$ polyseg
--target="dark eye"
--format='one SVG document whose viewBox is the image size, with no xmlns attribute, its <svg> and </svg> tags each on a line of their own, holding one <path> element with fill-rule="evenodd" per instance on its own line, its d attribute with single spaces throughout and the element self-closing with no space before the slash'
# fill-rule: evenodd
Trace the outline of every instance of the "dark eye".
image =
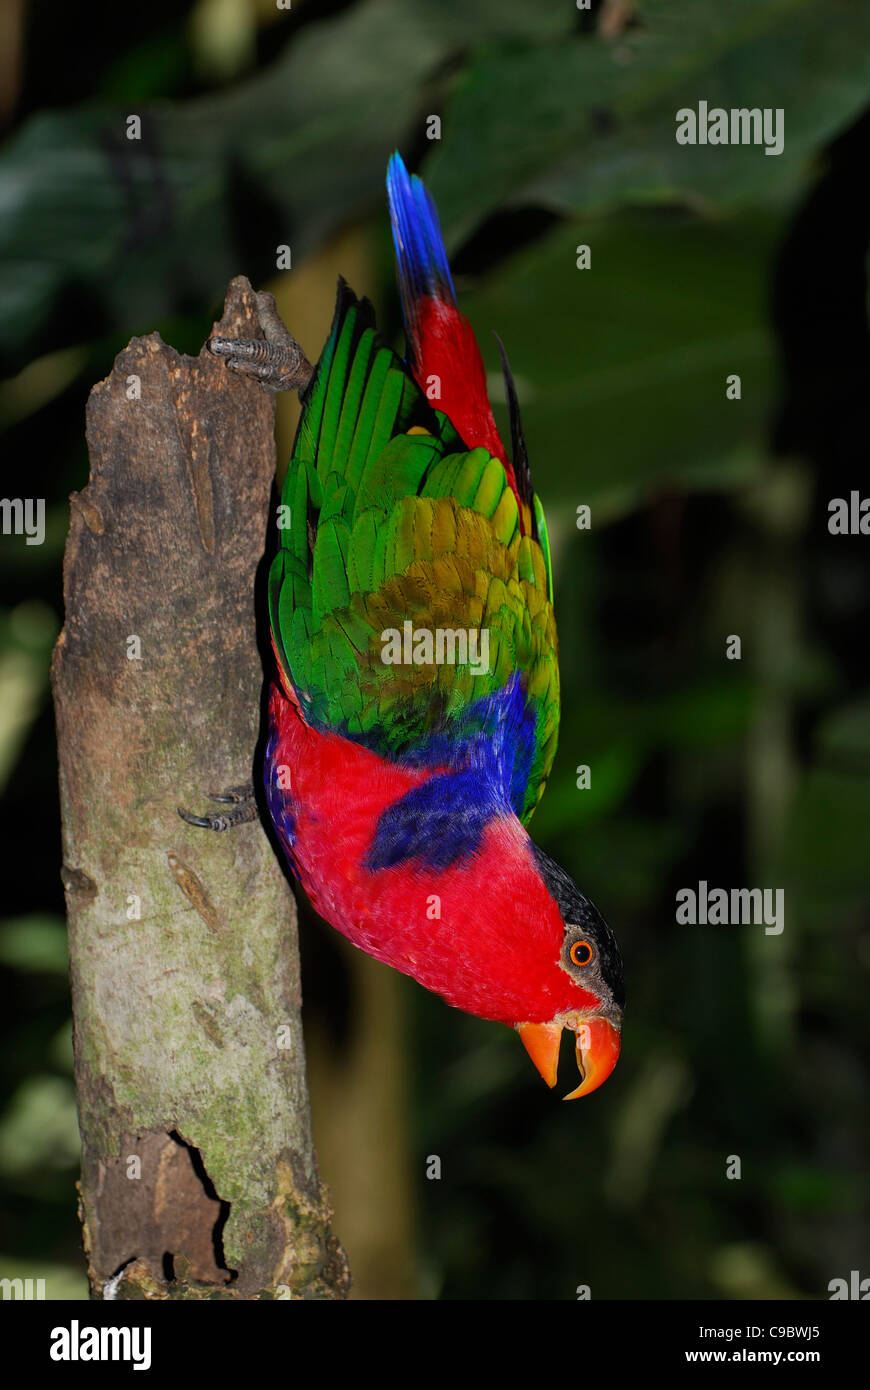
<svg viewBox="0 0 870 1390">
<path fill-rule="evenodd" d="M 570 959 L 575 966 L 582 967 L 589 964 L 593 958 L 594 954 L 594 950 L 590 942 L 586 940 L 578 940 L 573 943 L 570 949 Z"/>
</svg>

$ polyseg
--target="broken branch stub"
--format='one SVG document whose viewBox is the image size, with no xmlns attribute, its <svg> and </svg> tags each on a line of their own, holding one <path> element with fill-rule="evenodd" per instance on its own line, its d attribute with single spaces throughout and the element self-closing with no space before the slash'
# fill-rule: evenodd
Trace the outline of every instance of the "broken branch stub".
<svg viewBox="0 0 870 1390">
<path fill-rule="evenodd" d="M 350 1279 L 317 1172 L 311 1137 L 301 1022 L 299 969 L 293 897 L 259 820 L 217 836 L 182 823 L 175 807 L 200 802 L 205 790 L 261 776 L 255 764 L 263 673 L 255 635 L 254 578 L 263 551 L 274 468 L 273 403 L 265 393 L 233 375 L 204 349 L 197 360 L 179 355 L 155 335 L 131 341 L 89 399 L 87 425 L 92 478 L 73 498 L 64 565 L 66 619 L 51 664 L 58 734 L 78 1101 L 83 1148 L 80 1206 L 92 1293 L 117 1298 L 345 1297 Z M 217 335 L 260 336 L 255 297 L 246 279 L 232 281 Z"/>
</svg>

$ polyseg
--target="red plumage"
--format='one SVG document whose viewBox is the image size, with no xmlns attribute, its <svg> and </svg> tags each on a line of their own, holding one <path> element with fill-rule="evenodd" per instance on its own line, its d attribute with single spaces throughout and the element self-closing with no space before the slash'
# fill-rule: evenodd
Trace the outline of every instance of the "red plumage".
<svg viewBox="0 0 870 1390">
<path fill-rule="evenodd" d="M 382 813 L 408 791 L 444 771 L 440 767 L 412 768 L 391 762 L 335 734 L 318 732 L 304 722 L 295 703 L 275 684 L 270 699 L 270 723 L 276 740 L 270 766 L 288 768 L 291 782 L 287 799 L 293 818 L 292 836 L 285 839 L 286 848 L 315 908 L 353 943 L 371 955 L 410 975 L 453 1005 L 478 1016 L 512 1025 L 518 1021 L 545 1022 L 563 1010 L 595 1007 L 595 996 L 583 993 L 558 964 L 564 925 L 530 852 L 528 838 L 515 817 L 498 818 L 486 830 L 478 853 L 464 862 L 441 871 L 417 861 L 374 871 L 361 871 Z M 491 909 L 505 895 L 524 904 L 523 916 L 500 919 Z"/>
<path fill-rule="evenodd" d="M 424 296 L 415 304 L 415 314 L 410 331 L 414 374 L 423 391 L 429 395 L 432 377 L 436 378 L 440 395 L 430 398 L 432 403 L 447 415 L 469 448 L 484 447 L 504 464 L 506 475 L 522 512 L 521 500 L 513 468 L 499 434 L 489 402 L 484 365 L 471 325 L 466 317 L 455 305 L 433 296 Z"/>
</svg>

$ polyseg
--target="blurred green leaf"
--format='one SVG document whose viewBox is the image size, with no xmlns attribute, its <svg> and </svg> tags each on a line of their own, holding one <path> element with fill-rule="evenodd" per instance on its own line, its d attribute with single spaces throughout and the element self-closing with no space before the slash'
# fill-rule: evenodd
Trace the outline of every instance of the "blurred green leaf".
<svg viewBox="0 0 870 1390">
<path fill-rule="evenodd" d="M 67 935 L 65 922 L 59 918 L 37 914 L 30 916 L 0 922 L 0 964 L 19 970 L 57 973 L 65 976 L 68 969 Z"/>
<path fill-rule="evenodd" d="M 80 1145 L 74 1087 L 70 1079 L 42 1074 L 30 1077 L 16 1091 L 0 1121 L 0 1173 L 18 1176 L 39 1168 L 51 1171 L 74 1167 L 79 1161 Z"/>
<path fill-rule="evenodd" d="M 504 204 L 543 204 L 559 211 L 599 213 L 625 202 L 700 201 L 719 208 L 792 193 L 804 175 L 807 161 L 865 107 L 870 83 L 870 7 L 840 0 L 821 6 L 813 0 L 692 0 L 648 0 L 639 8 L 640 23 L 613 43 L 580 38 L 541 41 L 533 51 L 507 44 L 485 50 L 463 73 L 445 116 L 444 138 L 426 171 L 455 245 L 489 211 Z M 712 106 L 784 109 L 784 150 L 768 157 L 761 146 L 684 146 L 676 143 L 676 112 L 684 107 L 696 109 L 700 99 Z"/>
<path fill-rule="evenodd" d="M 816 746 L 821 759 L 827 763 L 833 762 L 838 766 L 856 773 L 870 774 L 870 698 L 864 698 L 834 713 L 820 726 L 816 736 Z"/>
<path fill-rule="evenodd" d="M 51 1040 L 46 1055 L 48 1061 L 59 1070 L 63 1071 L 72 1076 L 74 1071 L 73 1026 L 71 1016 Z"/>
<path fill-rule="evenodd" d="M 720 1291 L 720 1297 L 742 1300 L 785 1300 L 799 1298 L 799 1293 L 780 1266 L 780 1259 L 777 1251 L 758 1242 L 746 1241 L 721 1247 L 713 1252 L 710 1258 L 710 1276 Z"/>
<path fill-rule="evenodd" d="M 100 95 L 108 100 L 134 104 L 158 97 L 182 81 L 189 63 L 186 38 L 183 27 L 164 29 L 147 39 L 139 41 L 134 48 L 118 57 L 103 78 Z"/>
<path fill-rule="evenodd" d="M 779 1204 L 808 1211 L 836 1211 L 859 1214 L 866 1200 L 867 1180 L 850 1174 L 827 1171 L 819 1167 L 796 1163 L 772 1172 L 765 1185 L 768 1197 Z"/>
<path fill-rule="evenodd" d="M 8 611 L 0 610 L 0 788 L 4 785 L 33 723 L 40 711 L 48 686 L 48 659 L 57 629 L 56 617 L 47 605 L 38 600 L 29 600 Z M 21 548 L 28 548 L 23 540 Z"/>
<path fill-rule="evenodd" d="M 86 298 L 88 323 L 144 329 L 184 304 L 218 301 L 230 276 L 243 272 L 254 278 L 275 272 L 277 245 L 289 244 L 295 263 L 340 225 L 379 201 L 385 215 L 384 179 L 388 154 L 413 131 L 423 132 L 425 86 L 461 48 L 496 34 L 551 36 L 575 22 L 569 6 L 530 7 L 519 0 L 495 0 L 471 6 L 446 0 L 372 0 L 300 30 L 277 62 L 251 80 L 218 95 L 186 103 L 108 105 L 37 114 L 8 144 L 0 160 L 0 314 L 18 326 L 14 341 L 7 335 L 2 350 L 18 364 L 62 294 L 72 289 Z M 142 118 L 142 139 L 127 139 L 127 119 L 133 114 Z"/>
<path fill-rule="evenodd" d="M 576 775 L 553 777 L 548 785 L 545 821 L 548 834 L 555 834 L 560 827 L 571 825 L 581 826 L 588 820 L 602 817 L 621 804 L 640 769 L 641 759 L 638 752 L 628 746 L 615 744 L 597 751 L 593 760 L 590 741 L 580 745 L 578 767 L 585 761 L 590 767 L 589 787 L 578 788 Z M 593 723 L 585 732 L 594 736 L 595 731 Z M 575 753 L 578 746 L 572 743 Z"/>
<path fill-rule="evenodd" d="M 542 242 L 516 257 L 497 277 L 462 299 L 486 356 L 495 359 L 492 329 L 503 339 L 518 379 L 518 390 L 536 488 L 547 505 L 608 502 L 617 493 L 626 507 L 659 488 L 715 488 L 742 483 L 761 469 L 760 439 L 770 410 L 770 345 L 764 300 L 764 271 L 776 233 L 774 221 L 756 215 L 709 227 L 688 216 L 641 213 L 599 223 L 587 236 L 593 245 L 592 270 L 575 269 L 576 227 L 560 227 Z M 733 372 L 742 377 L 742 400 L 726 400 L 726 377 Z"/>
</svg>

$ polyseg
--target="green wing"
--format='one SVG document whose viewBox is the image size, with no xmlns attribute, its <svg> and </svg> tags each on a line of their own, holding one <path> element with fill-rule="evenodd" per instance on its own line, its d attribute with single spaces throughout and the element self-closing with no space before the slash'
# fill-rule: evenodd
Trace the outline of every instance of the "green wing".
<svg viewBox="0 0 870 1390">
<path fill-rule="evenodd" d="M 435 735 L 460 738 L 472 727 L 482 698 L 501 690 L 518 674 L 534 723 L 534 745 L 525 796 L 518 796 L 518 809 L 527 820 L 540 797 L 555 752 L 559 713 L 559 679 L 548 543 L 541 505 L 535 497 L 535 525 L 527 511 L 522 535 L 517 502 L 501 463 L 482 448 L 468 450 L 444 414 L 432 409 L 400 359 L 377 338 L 371 306 L 341 283 L 332 330 L 307 394 L 281 499 L 289 518 L 269 574 L 271 633 L 278 659 L 308 721 L 358 741 L 393 760 L 410 759 Z M 384 661 L 386 634 L 403 634 L 409 620 L 414 632 L 488 631 L 488 670 L 475 673 L 473 660 L 390 664 Z"/>
</svg>

